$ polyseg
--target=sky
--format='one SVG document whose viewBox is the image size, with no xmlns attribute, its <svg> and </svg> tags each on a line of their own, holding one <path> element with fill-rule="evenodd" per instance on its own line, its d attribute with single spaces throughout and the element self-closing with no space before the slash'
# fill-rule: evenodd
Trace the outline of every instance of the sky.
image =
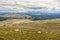
<svg viewBox="0 0 60 40">
<path fill-rule="evenodd" d="M 42 10 L 49 11 L 60 10 L 60 0 L 0 0 L 0 10 L 2 11 L 6 10 L 4 11 L 9 11 L 7 10 L 12 11 L 23 11 L 36 10 Z"/>
</svg>

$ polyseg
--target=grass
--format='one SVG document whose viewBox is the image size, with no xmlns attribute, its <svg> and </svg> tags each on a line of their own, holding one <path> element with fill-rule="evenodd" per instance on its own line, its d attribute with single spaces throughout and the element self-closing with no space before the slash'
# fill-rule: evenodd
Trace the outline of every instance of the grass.
<svg viewBox="0 0 60 40">
<path fill-rule="evenodd" d="M 23 23 L 25 22 L 21 23 L 15 24 L 17 23 L 13 24 L 11 23 L 13 22 L 11 22 L 7 21 L 9 22 L 5 21 L 1 21 L 0 24 L 0 40 L 60 40 L 60 26 L 60 21 L 58 20 L 53 20 L 55 21 L 49 20 L 51 21 L 47 21 L 43 20 L 45 21 L 35 21 L 29 22 L 25 23 L 27 22 Z M 12 21 L 11 19 L 10 21 Z M 59 21 L 58 23 L 57 21 L 58 21 Z"/>
<path fill-rule="evenodd" d="M 60 34 L 52 33 L 48 32 L 48 33 L 40 31 L 42 32 L 40 33 L 37 32 L 41 30 L 33 30 L 27 29 L 23 28 L 25 29 L 19 28 L 19 31 L 16 31 L 14 30 L 18 28 L 0 28 L 0 38 L 2 38 L 5 40 L 60 40 Z M 2 39 L 0 39 L 0 40 L 1 40 Z"/>
</svg>

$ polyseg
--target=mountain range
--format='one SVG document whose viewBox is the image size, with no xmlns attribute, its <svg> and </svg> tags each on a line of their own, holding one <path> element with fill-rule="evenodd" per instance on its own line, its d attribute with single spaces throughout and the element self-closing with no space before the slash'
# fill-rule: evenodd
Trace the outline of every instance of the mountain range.
<svg viewBox="0 0 60 40">
<path fill-rule="evenodd" d="M 40 20 L 53 19 L 60 18 L 60 13 L 50 13 L 37 11 L 38 12 L 34 11 L 30 11 L 28 12 L 23 12 L 13 13 L 7 12 L 9 13 L 0 13 L 0 21 L 4 20 L 13 19 L 23 19 L 36 20 Z"/>
</svg>

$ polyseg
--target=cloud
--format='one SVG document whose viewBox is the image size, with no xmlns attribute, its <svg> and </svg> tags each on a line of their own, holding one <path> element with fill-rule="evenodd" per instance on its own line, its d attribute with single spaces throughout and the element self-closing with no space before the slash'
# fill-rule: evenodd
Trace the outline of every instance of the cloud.
<svg viewBox="0 0 60 40">
<path fill-rule="evenodd" d="M 43 10 L 41 9 L 46 10 L 60 10 L 60 0 L 0 0 L 0 10 L 19 10 L 22 11 L 35 9 L 33 10 L 38 9 Z"/>
</svg>

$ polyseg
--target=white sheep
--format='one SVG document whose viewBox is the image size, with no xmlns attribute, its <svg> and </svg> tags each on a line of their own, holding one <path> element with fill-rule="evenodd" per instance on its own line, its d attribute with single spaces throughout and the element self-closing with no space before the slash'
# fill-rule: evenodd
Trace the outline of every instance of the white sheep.
<svg viewBox="0 0 60 40">
<path fill-rule="evenodd" d="M 41 31 L 36 32 L 39 33 L 41 33 Z"/>
<path fill-rule="evenodd" d="M 15 29 L 16 32 L 21 30 L 19 30 L 19 29 Z"/>
</svg>

